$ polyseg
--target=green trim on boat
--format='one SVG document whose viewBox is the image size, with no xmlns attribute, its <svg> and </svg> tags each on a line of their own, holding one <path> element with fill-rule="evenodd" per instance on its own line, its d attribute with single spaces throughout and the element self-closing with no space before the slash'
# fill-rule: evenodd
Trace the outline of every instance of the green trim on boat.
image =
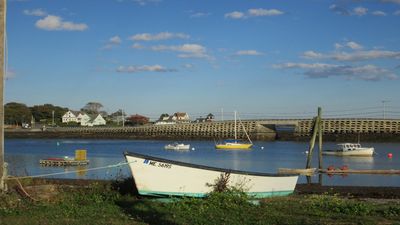
<svg viewBox="0 0 400 225">
<path fill-rule="evenodd" d="M 150 191 L 142 191 L 138 190 L 139 194 L 143 195 L 160 197 L 173 196 L 197 197 L 201 198 L 206 196 L 208 194 L 200 193 L 194 193 L 174 192 L 170 192 Z M 289 195 L 293 193 L 293 191 L 275 191 L 271 192 L 245 192 L 250 196 L 256 198 L 262 198 L 280 196 L 285 196 Z"/>
</svg>

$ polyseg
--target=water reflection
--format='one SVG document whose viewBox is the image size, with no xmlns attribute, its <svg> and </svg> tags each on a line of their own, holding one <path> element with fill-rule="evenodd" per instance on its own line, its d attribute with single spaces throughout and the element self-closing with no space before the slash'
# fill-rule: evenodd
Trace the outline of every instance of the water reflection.
<svg viewBox="0 0 400 225">
<path fill-rule="evenodd" d="M 185 152 L 163 150 L 168 141 L 126 140 L 72 140 L 30 139 L 18 140 L 5 140 L 5 159 L 9 164 L 9 174 L 17 176 L 36 175 L 68 172 L 68 174 L 57 175 L 51 177 L 81 179 L 113 179 L 132 176 L 127 166 L 121 167 L 109 167 L 97 170 L 92 169 L 125 162 L 123 151 L 130 151 L 179 161 L 224 168 L 260 172 L 276 173 L 279 168 L 304 168 L 306 163 L 307 155 L 303 152 L 308 149 L 308 142 L 255 142 L 255 146 L 261 146 L 265 148 L 255 147 L 250 150 L 241 151 L 235 150 L 230 151 L 224 150 L 216 150 L 213 141 L 191 141 L 187 143 L 196 149 Z M 388 152 L 400 151 L 400 145 L 393 143 L 368 143 L 369 146 L 374 146 L 378 154 L 373 157 L 323 157 L 324 168 L 332 165 L 336 168 L 346 165 L 351 169 L 400 169 L 400 154 L 394 154 L 392 159 L 387 158 Z M 336 185 L 363 185 L 400 186 L 400 180 L 398 176 L 365 175 L 350 175 L 346 177 L 335 176 L 331 177 L 324 175 L 323 184 Z M 87 149 L 87 156 L 91 163 L 85 167 L 43 167 L 39 166 L 39 160 L 44 158 L 69 156 L 73 157 L 76 149 Z M 318 152 L 314 151 L 312 162 L 312 167 L 318 167 Z M 306 183 L 306 177 L 300 177 L 299 182 Z M 313 176 L 313 181 L 318 182 L 317 176 Z M 326 143 L 326 146 L 335 145 L 335 143 Z"/>
</svg>

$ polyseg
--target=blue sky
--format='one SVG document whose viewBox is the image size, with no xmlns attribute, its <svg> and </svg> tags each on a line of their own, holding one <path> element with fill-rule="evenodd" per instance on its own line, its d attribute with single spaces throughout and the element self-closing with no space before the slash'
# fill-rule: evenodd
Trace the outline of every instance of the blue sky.
<svg viewBox="0 0 400 225">
<path fill-rule="evenodd" d="M 293 1 L 235 0 L 201 1 L 179 0 L 105 0 L 92 1 L 62 0 L 9 0 L 7 16 L 8 58 L 5 102 L 16 101 L 30 106 L 48 103 L 78 110 L 88 102 L 100 102 L 110 114 L 121 108 L 129 114 L 142 114 L 154 119 L 162 113 L 187 112 L 193 117 L 204 116 L 210 112 L 218 114 L 222 109 L 227 115 L 235 109 L 245 117 L 312 116 L 320 105 L 328 116 L 369 117 L 382 116 L 383 100 L 388 117 L 400 117 L 400 12 L 400 0 L 347 0 L 335 1 L 305 0 Z"/>
</svg>

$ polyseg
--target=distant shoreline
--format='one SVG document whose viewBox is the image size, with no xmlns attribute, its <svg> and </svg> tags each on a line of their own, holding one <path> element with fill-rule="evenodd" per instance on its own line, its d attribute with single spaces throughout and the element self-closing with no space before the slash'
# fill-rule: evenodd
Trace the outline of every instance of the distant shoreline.
<svg viewBox="0 0 400 225">
<path fill-rule="evenodd" d="M 215 140 L 220 138 L 205 136 L 200 136 L 172 135 L 168 136 L 164 135 L 145 135 L 129 132 L 110 133 L 100 132 L 85 132 L 63 131 L 43 131 L 37 130 L 33 131 L 29 130 L 11 130 L 5 129 L 5 139 L 27 139 L 31 138 L 36 139 L 99 139 L 128 139 L 141 140 L 139 139 L 148 140 Z M 400 142 L 400 134 L 372 133 L 374 134 L 360 134 L 360 142 Z M 306 142 L 310 140 L 311 136 L 300 136 L 293 133 L 288 133 L 282 132 L 276 134 L 274 138 L 257 138 L 252 137 L 252 141 L 291 141 Z M 322 141 L 343 142 L 358 142 L 358 134 L 325 134 Z"/>
</svg>

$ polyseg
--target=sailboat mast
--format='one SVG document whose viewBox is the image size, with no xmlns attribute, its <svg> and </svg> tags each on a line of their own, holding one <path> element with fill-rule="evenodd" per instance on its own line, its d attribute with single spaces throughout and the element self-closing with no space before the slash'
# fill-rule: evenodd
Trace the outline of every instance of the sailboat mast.
<svg viewBox="0 0 400 225">
<path fill-rule="evenodd" d="M 237 127 L 236 120 L 236 111 L 234 111 L 234 137 L 236 141 L 237 139 L 237 132 L 236 129 L 237 131 L 236 125 Z"/>
</svg>

